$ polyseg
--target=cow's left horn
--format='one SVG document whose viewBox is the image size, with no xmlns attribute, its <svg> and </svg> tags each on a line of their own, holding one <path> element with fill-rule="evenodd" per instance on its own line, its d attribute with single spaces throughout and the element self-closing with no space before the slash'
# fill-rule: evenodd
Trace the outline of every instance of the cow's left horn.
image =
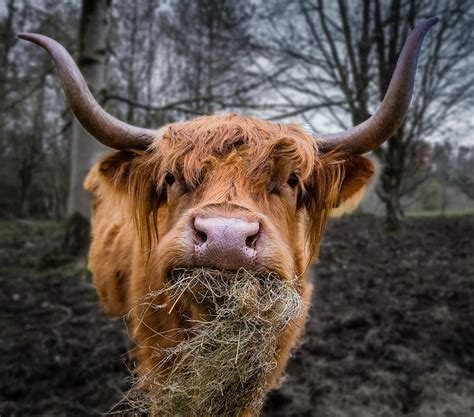
<svg viewBox="0 0 474 417">
<path fill-rule="evenodd" d="M 94 137 L 106 146 L 116 149 L 145 149 L 157 138 L 157 131 L 138 127 L 125 123 L 108 114 L 97 102 L 90 91 L 79 69 L 71 56 L 64 47 L 54 40 L 43 35 L 30 33 L 19 33 L 18 37 L 32 42 L 42 47 L 50 54 L 54 61 L 67 99 L 74 114 L 83 127 Z"/>
<path fill-rule="evenodd" d="M 403 122 L 411 100 L 420 48 L 425 35 L 429 28 L 439 20 L 436 16 L 423 21 L 410 34 L 399 56 L 395 70 L 383 101 L 377 110 L 369 119 L 346 131 L 333 134 L 317 135 L 317 138 L 322 140 L 320 148 L 323 153 L 337 148 L 355 154 L 363 154 L 375 149 L 392 136 L 396 132 Z"/>
</svg>

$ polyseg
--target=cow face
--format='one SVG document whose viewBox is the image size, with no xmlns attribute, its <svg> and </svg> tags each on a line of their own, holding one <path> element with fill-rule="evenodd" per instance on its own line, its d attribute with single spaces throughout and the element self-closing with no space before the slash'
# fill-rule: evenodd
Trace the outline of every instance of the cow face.
<svg viewBox="0 0 474 417">
<path fill-rule="evenodd" d="M 175 268 L 206 268 L 229 271 L 243 269 L 271 272 L 285 280 L 301 277 L 317 252 L 321 232 L 328 214 L 342 211 L 356 200 L 373 171 L 371 163 L 364 158 L 333 153 L 317 156 L 317 142 L 297 125 L 282 125 L 234 115 L 204 117 L 189 122 L 173 124 L 163 129 L 160 137 L 147 153 L 119 152 L 105 159 L 98 168 L 102 178 L 111 185 L 126 203 L 123 207 L 129 218 L 135 219 L 136 233 L 157 275 L 165 277 Z"/>
<path fill-rule="evenodd" d="M 153 392 L 155 381 L 164 379 L 164 357 L 174 357 L 174 353 L 157 353 L 157 349 L 181 349 L 187 336 L 183 329 L 194 329 L 193 323 L 211 322 L 214 329 L 227 323 L 230 329 L 245 316 L 245 328 L 266 329 L 262 334 L 246 337 L 247 342 L 260 340 L 258 352 L 268 343 L 266 362 L 259 365 L 261 377 L 258 383 L 263 392 L 275 384 L 303 327 L 311 288 L 304 275 L 309 263 L 316 256 L 322 231 L 329 214 L 338 211 L 356 200 L 372 172 L 372 164 L 362 157 L 333 152 L 318 156 L 317 142 L 297 125 L 282 125 L 233 115 L 203 117 L 189 122 L 173 124 L 163 129 L 157 141 L 145 152 L 118 152 L 104 159 L 92 175 L 96 183 L 96 201 L 100 200 L 97 189 L 104 188 L 103 198 L 115 199 L 124 219 L 134 219 L 130 230 L 135 242 L 132 272 L 126 288 L 116 289 L 121 298 L 101 297 L 108 311 L 127 314 L 133 338 L 139 346 L 136 353 L 142 378 L 140 384 Z M 100 292 L 97 263 L 104 263 L 101 239 L 93 242 L 90 260 Z M 256 387 L 248 382 L 250 409 L 256 409 L 264 396 L 256 396 Z M 267 328 L 259 320 L 261 310 L 283 312 L 281 316 L 263 320 L 273 323 Z M 222 310 L 229 300 L 241 300 L 232 314 Z M 101 293 L 111 293 L 118 282 L 109 280 Z M 96 202 L 96 219 L 109 222 Z M 226 364 L 220 362 L 216 366 L 221 376 Z M 205 363 L 218 356 L 215 350 Z M 279 295 L 276 300 L 267 297 L 269 293 Z M 271 307 L 258 304 L 267 299 Z M 232 331 L 226 330 L 227 337 L 233 339 Z M 163 386 L 158 395 L 166 398 L 164 391 Z M 192 357 L 196 357 L 195 347 L 191 346 Z M 252 351 L 252 346 L 244 346 L 246 352 Z M 221 340 L 220 347 L 230 344 Z M 253 363 L 248 358 L 240 363 Z M 222 413 L 224 409 L 218 408 L 215 413 Z M 212 321 L 220 316 L 218 324 Z"/>
</svg>

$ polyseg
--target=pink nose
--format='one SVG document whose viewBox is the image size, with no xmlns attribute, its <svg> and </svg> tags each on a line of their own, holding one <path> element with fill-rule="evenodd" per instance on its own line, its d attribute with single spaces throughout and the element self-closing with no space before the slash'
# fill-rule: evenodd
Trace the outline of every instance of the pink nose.
<svg viewBox="0 0 474 417">
<path fill-rule="evenodd" d="M 196 217 L 194 220 L 195 259 L 198 265 L 209 266 L 218 269 L 223 269 L 236 270 L 240 268 L 252 267 L 256 263 L 257 257 L 257 244 L 259 239 L 260 225 L 257 221 L 249 221 L 233 218 L 224 218 L 220 217 L 208 218 Z"/>
</svg>

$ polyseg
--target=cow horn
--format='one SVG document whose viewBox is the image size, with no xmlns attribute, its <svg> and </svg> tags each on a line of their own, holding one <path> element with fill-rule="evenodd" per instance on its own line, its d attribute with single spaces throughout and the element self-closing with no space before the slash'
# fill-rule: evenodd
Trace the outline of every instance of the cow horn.
<svg viewBox="0 0 474 417">
<path fill-rule="evenodd" d="M 125 123 L 108 114 L 99 104 L 93 96 L 79 69 L 71 56 L 64 47 L 54 40 L 43 35 L 31 33 L 19 33 L 18 37 L 32 42 L 44 48 L 51 56 L 55 63 L 68 102 L 74 114 L 83 127 L 98 141 L 111 148 L 119 150 L 124 149 L 145 149 L 157 138 L 157 131 L 138 127 Z"/>
<path fill-rule="evenodd" d="M 322 141 L 319 149 L 323 152 L 339 149 L 354 154 L 363 154 L 374 150 L 387 140 L 392 137 L 401 125 L 406 115 L 412 95 L 418 59 L 421 45 L 425 35 L 429 28 L 439 20 L 436 16 L 423 21 L 411 32 L 401 52 L 386 94 L 380 106 L 369 119 L 346 131 L 332 134 L 319 135 L 315 136 Z"/>
</svg>

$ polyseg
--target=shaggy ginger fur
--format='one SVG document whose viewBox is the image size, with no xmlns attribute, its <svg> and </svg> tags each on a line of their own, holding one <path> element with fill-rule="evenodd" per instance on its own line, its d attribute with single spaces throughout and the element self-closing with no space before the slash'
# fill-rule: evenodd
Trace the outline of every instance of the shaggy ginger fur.
<svg viewBox="0 0 474 417">
<path fill-rule="evenodd" d="M 177 268 L 193 269 L 192 255 L 193 247 L 188 228 L 194 217 L 233 217 L 259 221 L 266 236 L 267 245 L 259 255 L 265 270 L 284 280 L 297 280 L 300 294 L 307 305 L 313 287 L 304 277 L 308 266 L 317 255 L 321 236 L 328 216 L 334 211 L 343 212 L 345 207 L 354 207 L 373 171 L 373 164 L 363 157 L 346 155 L 336 151 L 326 154 L 318 153 L 318 142 L 296 125 L 279 124 L 230 114 L 201 117 L 188 122 L 171 124 L 160 131 L 160 137 L 146 152 L 120 151 L 106 157 L 91 170 L 84 186 L 93 196 L 94 215 L 89 263 L 103 307 L 111 316 L 126 316 L 131 336 L 137 346 L 134 352 L 138 375 L 146 375 L 161 362 L 160 351 L 176 346 L 183 334 L 179 330 L 190 326 L 189 320 L 201 315 L 199 303 L 185 298 L 174 301 L 174 307 L 169 313 L 157 312 L 141 301 L 150 293 L 160 294 L 156 303 L 163 305 L 169 303 L 168 294 L 162 290 L 168 282 L 171 271 Z M 278 338 L 276 365 L 267 376 L 267 390 L 277 385 L 292 349 L 300 338 L 306 317 L 307 308 L 287 325 Z M 289 174 L 295 174 L 300 182 L 294 187 L 288 183 Z M 165 181 L 171 174 L 176 181 Z M 241 416 L 251 414 L 243 410 Z"/>
</svg>

